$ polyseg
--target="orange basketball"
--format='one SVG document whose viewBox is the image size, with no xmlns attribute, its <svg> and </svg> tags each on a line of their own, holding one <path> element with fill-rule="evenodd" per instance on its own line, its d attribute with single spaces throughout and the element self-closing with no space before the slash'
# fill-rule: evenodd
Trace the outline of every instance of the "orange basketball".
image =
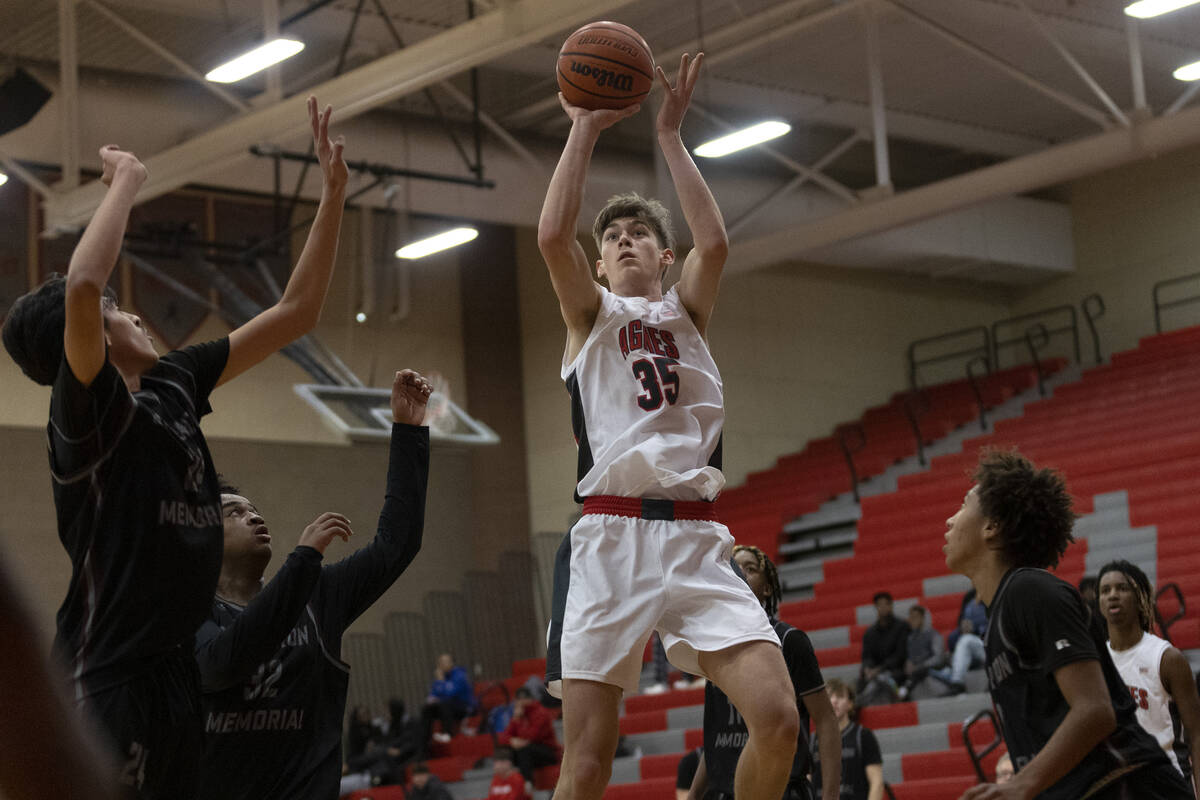
<svg viewBox="0 0 1200 800">
<path fill-rule="evenodd" d="M 649 46 L 637 32 L 623 24 L 607 21 L 588 23 L 570 35 L 563 44 L 557 63 L 557 76 L 559 87 L 567 101 L 573 105 L 589 109 L 616 109 L 642 102 L 651 88 L 654 78 L 654 62 Z"/>
</svg>

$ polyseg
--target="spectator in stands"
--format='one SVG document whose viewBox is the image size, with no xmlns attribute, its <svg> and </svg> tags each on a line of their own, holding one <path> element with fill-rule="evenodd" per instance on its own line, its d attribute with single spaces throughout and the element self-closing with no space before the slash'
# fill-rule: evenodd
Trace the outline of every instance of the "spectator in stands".
<svg viewBox="0 0 1200 800">
<path fill-rule="evenodd" d="M 1018 770 L 1012 782 L 1000 787 L 990 784 L 972 787 L 963 796 L 964 800 L 1037 797 L 1043 800 L 1146 798 L 1181 800 L 1195 796 L 1153 738 L 1138 725 L 1132 698 L 1107 652 L 1104 627 L 1072 586 L 1050 573 L 1074 538 L 1072 499 L 1060 474 L 1037 467 L 1015 451 L 991 451 L 984 454 L 960 508 L 947 521 L 943 549 L 948 570 L 969 577 L 991 619 L 985 644 L 988 682 L 1008 751 Z"/>
<path fill-rule="evenodd" d="M 379 738 L 382 733 L 371 720 L 370 713 L 366 706 L 356 705 L 352 710 L 347 728 L 345 757 L 348 762 L 364 755 L 371 740 Z"/>
<path fill-rule="evenodd" d="M 406 762 L 416 757 L 420 753 L 422 728 L 421 722 L 407 712 L 406 705 L 402 699 L 394 697 L 389 699 L 388 721 L 385 738 L 388 748 L 393 751 L 392 758 L 401 762 Z"/>
<path fill-rule="evenodd" d="M 1098 613 L 1100 612 L 1099 599 L 1099 579 L 1095 576 L 1084 576 L 1080 581 L 1077 588 L 1081 596 L 1084 600 L 1092 609 Z"/>
<path fill-rule="evenodd" d="M 898 692 L 901 699 L 906 699 L 911 691 L 925 679 L 931 669 L 941 666 L 946 659 L 941 635 L 928 624 L 928 612 L 923 606 L 915 605 L 909 610 L 908 623 L 911 630 L 907 640 L 905 666 L 904 664 L 905 679 Z"/>
<path fill-rule="evenodd" d="M 882 591 L 875 593 L 873 600 L 877 614 L 877 621 L 864 633 L 862 646 L 861 669 L 858 687 L 858 693 L 863 705 L 870 705 L 891 702 L 895 699 L 899 686 L 905 679 L 904 665 L 906 657 L 907 639 L 910 632 L 908 624 L 897 619 L 893 613 L 893 599 L 890 593 Z"/>
<path fill-rule="evenodd" d="M 841 776 L 839 797 L 843 800 L 882 800 L 884 793 L 882 758 L 877 739 L 871 730 L 863 727 L 856 722 L 855 692 L 848 684 L 838 679 L 829 679 L 826 688 L 841 734 Z M 814 760 L 812 773 L 814 785 L 819 785 L 821 781 L 820 737 L 814 733 L 812 745 Z"/>
<path fill-rule="evenodd" d="M 987 610 L 976 594 L 973 587 L 965 594 L 956 630 L 952 632 L 948 638 L 948 647 L 951 653 L 951 662 L 949 667 L 930 671 L 930 675 L 945 683 L 954 695 L 965 691 L 966 674 L 969 670 L 983 667 L 985 660 L 985 650 L 983 640 L 987 626 Z"/>
<path fill-rule="evenodd" d="M 557 764 L 562 756 L 550 713 L 534 699 L 530 690 L 523 685 L 515 691 L 513 716 L 507 727 L 496 739 L 499 743 L 512 749 L 514 763 L 526 781 L 532 784 L 534 780 L 534 769 Z"/>
<path fill-rule="evenodd" d="M 1015 774 L 1014 768 L 1011 759 L 1007 753 L 1001 756 L 997 762 L 995 772 L 995 783 L 998 785 L 1006 784 L 1012 781 Z"/>
<path fill-rule="evenodd" d="M 1159 744 L 1172 762 L 1194 786 L 1200 786 L 1200 703 L 1188 661 L 1181 651 L 1152 632 L 1155 622 L 1162 626 L 1153 599 L 1153 588 L 1146 574 L 1137 565 L 1125 560 L 1116 560 L 1104 565 L 1098 574 L 1099 598 L 1109 637 L 1108 652 L 1137 705 L 1136 715 L 1139 723 Z"/>
<path fill-rule="evenodd" d="M 675 794 L 676 800 L 687 800 L 688 794 L 693 782 L 699 764 L 703 757 L 703 750 L 700 746 L 691 750 L 682 757 L 677 766 L 676 787 Z"/>
<path fill-rule="evenodd" d="M 444 743 L 449 741 L 456 725 L 473 711 L 476 705 L 474 691 L 466 670 L 455 664 L 452 654 L 444 653 L 439 656 L 434 673 L 434 681 L 422 712 L 425 748 L 429 748 L 430 740 Z M 441 730 L 436 733 L 432 732 L 435 719 L 441 723 Z"/>
<path fill-rule="evenodd" d="M 412 777 L 412 786 L 407 796 L 409 800 L 454 800 L 452 795 L 439 778 L 431 773 L 427 764 L 421 762 L 414 765 Z"/>
<path fill-rule="evenodd" d="M 494 772 L 488 795 L 489 800 L 531 800 L 532 786 L 528 784 L 520 772 L 515 768 L 513 758 L 513 751 L 505 746 L 496 749 L 493 755 L 493 768 Z"/>
</svg>

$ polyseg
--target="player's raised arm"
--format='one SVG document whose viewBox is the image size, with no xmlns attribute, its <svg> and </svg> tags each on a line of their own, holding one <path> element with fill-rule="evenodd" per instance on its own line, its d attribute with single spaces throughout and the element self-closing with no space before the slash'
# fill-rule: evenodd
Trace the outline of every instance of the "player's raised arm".
<svg viewBox="0 0 1200 800">
<path fill-rule="evenodd" d="M 328 106 L 319 113 L 316 97 L 309 96 L 307 103 L 314 139 L 314 143 L 323 178 L 322 192 L 317 212 L 301 254 L 280 300 L 231 333 L 227 364 L 218 382 L 218 386 L 237 376 L 314 328 L 319 319 L 336 258 L 348 173 L 343 157 L 344 138 L 330 140 L 328 130 L 332 109 Z"/>
<path fill-rule="evenodd" d="M 105 362 L 106 351 L 101 303 L 104 291 L 117 260 L 136 193 L 146 179 L 147 171 L 140 161 L 131 153 L 120 150 L 116 145 L 106 145 L 99 150 L 104 170 L 101 179 L 109 188 L 74 251 L 69 264 L 65 293 L 64 353 L 68 364 L 77 380 L 85 386 L 90 384 Z"/>
<path fill-rule="evenodd" d="M 559 100 L 572 123 L 568 139 L 549 185 L 538 225 L 538 245 L 549 270 L 552 283 L 570 336 L 580 335 L 579 346 L 589 332 L 599 307 L 599 291 L 586 255 L 577 238 L 577 226 L 588 168 L 595 144 L 601 132 L 618 121 L 635 113 L 640 106 L 636 105 L 616 110 L 588 110 L 569 104 L 560 93 Z"/>
<path fill-rule="evenodd" d="M 679 297 L 700 333 L 704 335 L 716 300 L 722 271 L 728 252 L 728 240 L 722 215 L 712 194 L 681 140 L 680 126 L 688 108 L 703 60 L 703 52 L 692 59 L 685 53 L 682 57 L 675 85 L 671 84 L 661 67 L 655 67 L 659 82 L 664 91 L 664 98 L 656 123 L 658 141 L 671 174 L 685 219 L 692 234 L 694 246 L 686 258 L 678 286 Z"/>
</svg>

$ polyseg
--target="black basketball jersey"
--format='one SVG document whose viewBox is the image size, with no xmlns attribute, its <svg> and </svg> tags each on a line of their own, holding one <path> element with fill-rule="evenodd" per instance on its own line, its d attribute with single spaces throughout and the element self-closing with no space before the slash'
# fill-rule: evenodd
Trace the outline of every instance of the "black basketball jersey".
<svg viewBox="0 0 1200 800">
<path fill-rule="evenodd" d="M 64 358 L 52 391 L 48 443 L 59 536 L 73 563 L 68 594 L 57 615 L 56 651 L 72 671 L 76 700 L 107 689 L 152 669 L 157 660 L 182 646 L 189 654 L 194 633 L 207 614 L 219 572 L 222 553 L 222 524 L 216 476 L 198 421 L 210 410 L 208 398 L 228 361 L 228 338 L 167 353 L 142 377 L 139 391 L 131 394 L 116 368 L 107 361 L 88 387 L 80 384 Z"/>
<path fill-rule="evenodd" d="M 337 798 L 342 764 L 341 739 L 350 668 L 340 657 L 344 629 L 386 591 L 416 556 L 421 544 L 429 457 L 428 428 L 393 424 L 386 497 L 374 541 L 338 563 L 320 569 L 317 551 L 301 546 L 247 608 L 210 596 L 211 614 L 197 634 L 197 655 L 204 687 L 202 702 L 205 741 L 199 797 L 211 800 L 296 800 Z"/>
<path fill-rule="evenodd" d="M 870 765 L 882 765 L 881 751 L 877 739 L 872 731 L 852 721 L 841 733 L 842 753 L 839 798 L 843 800 L 868 800 L 870 785 L 865 768 Z M 819 756 L 818 737 L 814 734 L 812 738 L 811 752 L 813 760 L 812 773 L 813 786 L 818 788 L 822 785 L 821 766 Z"/>
<path fill-rule="evenodd" d="M 1004 738 L 1015 767 L 1019 770 L 1035 757 L 1061 723 L 1070 709 L 1054 677 L 1055 670 L 1077 661 L 1094 660 L 1100 664 L 1117 721 L 1117 729 L 1093 749 L 1089 754 L 1055 785 L 1038 796 L 1050 800 L 1076 800 L 1134 770 L 1154 764 L 1173 769 L 1157 743 L 1137 723 L 1134 704 L 1107 651 L 1105 625 L 1071 585 L 1042 569 L 1021 568 L 1008 571 L 1002 580 L 988 609 L 989 623 L 985 638 L 987 676 L 992 699 L 1000 718 Z"/>
<path fill-rule="evenodd" d="M 704 741 L 703 754 L 710 790 L 732 796 L 734 792 L 734 774 L 738 760 L 749 736 L 745 721 L 726 695 L 710 681 L 706 683 L 704 713 Z M 804 632 L 781 621 L 774 621 L 774 629 L 780 641 L 795 693 L 800 717 L 800 732 L 788 786 L 806 787 L 811 761 L 808 744 L 809 716 L 802 696 L 824 690 L 824 681 L 810 640 Z M 800 795 L 808 797 L 807 788 Z"/>
</svg>

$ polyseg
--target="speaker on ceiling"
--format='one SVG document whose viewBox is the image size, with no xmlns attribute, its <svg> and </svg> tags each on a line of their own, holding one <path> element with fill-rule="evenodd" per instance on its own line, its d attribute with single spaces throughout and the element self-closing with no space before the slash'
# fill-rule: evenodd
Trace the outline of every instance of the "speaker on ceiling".
<svg viewBox="0 0 1200 800">
<path fill-rule="evenodd" d="M 6 134 L 28 123 L 50 98 L 52 93 L 39 81 L 23 69 L 17 67 L 6 77 L 4 72 L 0 71 L 0 135 Z"/>
</svg>

